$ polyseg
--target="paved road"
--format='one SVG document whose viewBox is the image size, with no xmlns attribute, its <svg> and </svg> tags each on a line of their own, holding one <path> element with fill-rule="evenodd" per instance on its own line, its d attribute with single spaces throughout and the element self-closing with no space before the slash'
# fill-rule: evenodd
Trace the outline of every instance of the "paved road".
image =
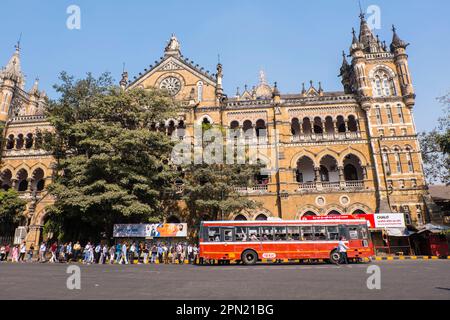
<svg viewBox="0 0 450 320">
<path fill-rule="evenodd" d="M 35 264 L 0 264 L 0 299 L 188 299 L 206 299 L 211 300 L 229 299 L 233 300 L 244 299 L 276 300 L 281 299 L 416 299 L 450 299 L 450 259 L 436 261 L 390 261 L 373 263 L 381 268 L 381 290 L 369 290 L 366 284 L 368 276 L 367 269 L 370 265 L 364 264 L 345 266 L 323 265 L 267 265 L 245 266 L 236 265 L 226 266 L 132 265 L 81 266 L 81 290 L 69 291 L 66 286 L 67 276 L 66 271 L 67 265 Z"/>
</svg>

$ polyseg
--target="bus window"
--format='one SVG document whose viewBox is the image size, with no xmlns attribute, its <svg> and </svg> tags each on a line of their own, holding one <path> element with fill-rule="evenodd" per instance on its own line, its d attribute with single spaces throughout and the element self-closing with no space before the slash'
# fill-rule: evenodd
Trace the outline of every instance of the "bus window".
<svg viewBox="0 0 450 320">
<path fill-rule="evenodd" d="M 249 240 L 252 241 L 260 241 L 261 238 L 260 229 L 259 227 L 250 227 L 248 228 L 248 232 Z"/>
<path fill-rule="evenodd" d="M 314 229 L 314 234 L 315 240 L 327 240 L 326 227 L 324 226 L 315 226 Z"/>
<path fill-rule="evenodd" d="M 352 226 L 348 227 L 349 232 L 349 236 L 351 240 L 355 240 L 359 238 L 358 235 L 358 227 L 356 226 Z"/>
<path fill-rule="evenodd" d="M 286 241 L 287 237 L 287 234 L 286 227 L 275 227 L 275 240 L 278 241 Z"/>
<path fill-rule="evenodd" d="M 262 227 L 262 241 L 272 241 L 274 240 L 274 236 L 273 227 Z"/>
<path fill-rule="evenodd" d="M 209 242 L 220 242 L 220 228 L 210 227 L 208 230 L 208 236 Z"/>
<path fill-rule="evenodd" d="M 236 227 L 235 236 L 236 234 L 236 241 L 241 242 L 246 242 L 248 239 L 247 232 L 247 228 L 245 227 Z"/>
<path fill-rule="evenodd" d="M 300 227 L 301 231 L 301 240 L 306 241 L 314 240 L 313 232 L 312 227 L 308 226 L 309 227 L 302 227 L 304 226 Z"/>
<path fill-rule="evenodd" d="M 328 235 L 328 239 L 331 240 L 339 240 L 339 236 L 338 227 L 334 226 L 329 226 L 327 227 Z"/>
<path fill-rule="evenodd" d="M 367 226 L 361 225 L 359 227 L 360 234 L 363 240 L 364 239 L 368 239 L 368 233 Z"/>
<path fill-rule="evenodd" d="M 287 240 L 292 241 L 297 241 L 301 238 L 300 237 L 299 227 L 287 227 Z"/>
<path fill-rule="evenodd" d="M 228 229 L 223 229 L 223 241 L 226 242 L 233 242 L 233 231 L 234 230 L 226 228 Z"/>
</svg>

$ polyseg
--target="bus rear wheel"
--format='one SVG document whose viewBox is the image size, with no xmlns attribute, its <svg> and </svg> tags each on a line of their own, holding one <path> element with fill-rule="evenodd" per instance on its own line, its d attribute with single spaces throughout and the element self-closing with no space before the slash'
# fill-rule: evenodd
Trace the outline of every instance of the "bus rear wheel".
<svg viewBox="0 0 450 320">
<path fill-rule="evenodd" d="M 341 258 L 340 254 L 337 250 L 333 250 L 330 255 L 330 262 L 335 264 L 339 264 Z"/>
<path fill-rule="evenodd" d="M 242 262 L 246 265 L 252 265 L 256 264 L 257 260 L 258 260 L 258 256 L 256 252 L 252 250 L 247 250 L 242 253 Z"/>
</svg>

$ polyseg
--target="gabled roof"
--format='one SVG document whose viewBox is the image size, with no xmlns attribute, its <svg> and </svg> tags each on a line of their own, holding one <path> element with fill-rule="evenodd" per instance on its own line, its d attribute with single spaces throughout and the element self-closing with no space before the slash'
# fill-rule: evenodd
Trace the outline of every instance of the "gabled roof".
<svg viewBox="0 0 450 320">
<path fill-rule="evenodd" d="M 140 83 L 149 77 L 156 72 L 165 71 L 177 70 L 184 69 L 194 74 L 200 78 L 207 83 L 214 86 L 216 85 L 216 80 L 213 74 L 211 74 L 200 67 L 193 62 L 186 58 L 184 60 L 182 55 L 170 55 L 166 54 L 160 61 L 157 61 L 155 66 L 150 66 L 149 70 L 145 69 L 145 73 L 139 75 L 135 80 L 131 81 L 128 87 L 133 87 Z"/>
</svg>

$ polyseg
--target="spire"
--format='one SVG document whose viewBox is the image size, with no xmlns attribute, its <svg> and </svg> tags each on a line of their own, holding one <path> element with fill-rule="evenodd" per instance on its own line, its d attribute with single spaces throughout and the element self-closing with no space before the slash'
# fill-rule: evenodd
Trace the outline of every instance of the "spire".
<svg viewBox="0 0 450 320">
<path fill-rule="evenodd" d="M 371 42 L 376 42 L 376 40 L 365 18 L 365 14 L 364 14 L 361 9 L 360 18 L 361 22 L 360 25 L 360 29 L 359 42 L 361 42 L 365 47 L 369 47 Z"/>
<path fill-rule="evenodd" d="M 15 44 L 15 51 L 4 69 L 1 74 L 2 77 L 5 78 L 9 79 L 18 83 L 23 86 L 24 78 L 24 77 L 21 70 L 20 53 L 20 39 L 17 44 L 16 46 Z"/>
<path fill-rule="evenodd" d="M 223 67 L 219 60 L 217 65 L 216 84 L 216 96 L 220 98 L 221 97 L 223 96 L 223 89 L 222 85 L 223 77 Z"/>
<path fill-rule="evenodd" d="M 276 97 L 280 97 L 280 91 L 279 93 L 277 82 L 274 83 L 273 93 L 272 97 L 274 98 Z"/>
<path fill-rule="evenodd" d="M 121 81 L 120 80 L 119 84 L 122 89 L 125 89 L 127 87 L 128 83 L 128 73 L 125 69 L 125 63 L 123 63 L 123 69 Z"/>
<path fill-rule="evenodd" d="M 396 49 L 401 48 L 406 49 L 407 46 L 409 46 L 409 43 L 407 43 L 400 38 L 397 33 L 396 27 L 393 24 L 392 28 L 393 34 L 393 39 L 390 47 L 392 52 L 394 52 Z"/>
<path fill-rule="evenodd" d="M 353 36 L 352 40 L 352 44 L 358 44 L 359 42 L 358 38 L 356 36 L 356 32 L 354 28 L 352 28 L 352 34 Z"/>
<path fill-rule="evenodd" d="M 36 78 L 32 88 L 31 89 L 29 93 L 31 94 L 29 95 L 34 95 L 38 96 L 39 94 L 39 78 Z"/>
<path fill-rule="evenodd" d="M 347 70 L 348 66 L 349 66 L 346 55 L 345 51 L 342 51 L 342 55 L 343 59 L 341 68 L 341 72 Z"/>
</svg>

